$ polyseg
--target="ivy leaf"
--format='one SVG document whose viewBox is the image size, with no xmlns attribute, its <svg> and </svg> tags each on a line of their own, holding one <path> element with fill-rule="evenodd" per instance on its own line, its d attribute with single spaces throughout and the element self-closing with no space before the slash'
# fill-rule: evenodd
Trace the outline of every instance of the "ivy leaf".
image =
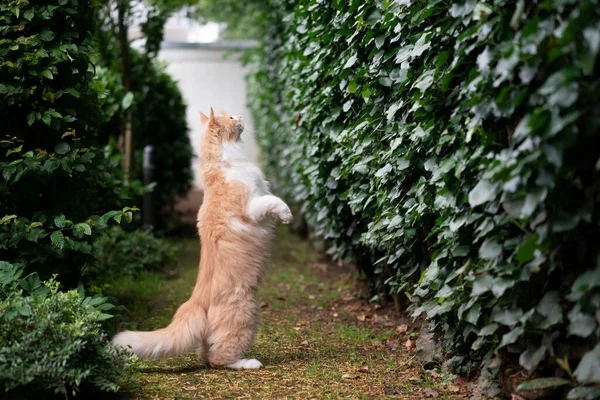
<svg viewBox="0 0 600 400">
<path fill-rule="evenodd" d="M 537 242 L 539 238 L 539 234 L 534 234 L 521 245 L 516 253 L 515 258 L 522 264 L 526 263 L 530 261 L 534 258 L 534 253 L 537 248 Z"/>
<path fill-rule="evenodd" d="M 570 323 L 568 327 L 568 336 L 577 336 L 582 338 L 586 338 L 590 336 L 595 330 L 597 325 L 595 317 L 579 312 L 574 312 L 569 314 Z"/>
<path fill-rule="evenodd" d="M 570 390 L 567 396 L 567 400 L 594 400 L 600 398 L 600 389 L 592 386 L 579 386 Z"/>
<path fill-rule="evenodd" d="M 499 256 L 502 252 L 502 247 L 495 238 L 489 238 L 484 241 L 479 250 L 479 256 L 483 259 L 493 259 Z"/>
<path fill-rule="evenodd" d="M 546 346 L 541 346 L 536 349 L 533 347 L 531 347 L 522 353 L 519 358 L 519 364 L 524 368 L 530 373 L 533 372 L 544 358 L 546 354 L 547 350 Z"/>
<path fill-rule="evenodd" d="M 495 198 L 495 186 L 490 183 L 486 180 L 480 180 L 477 184 L 469 193 L 469 203 L 471 207 L 475 207 L 485 203 Z"/>
<path fill-rule="evenodd" d="M 573 374 L 577 381 L 583 383 L 600 383 L 600 344 L 596 344 L 593 350 L 586 353 L 579 363 Z"/>
<path fill-rule="evenodd" d="M 355 64 L 357 60 L 357 56 L 355 55 L 353 55 L 347 60 L 343 67 L 343 69 L 345 69 L 349 68 Z"/>
<path fill-rule="evenodd" d="M 63 249 L 65 244 L 65 239 L 63 234 L 62 231 L 54 231 L 56 232 L 52 233 L 50 238 L 53 246 L 59 249 Z"/>
<path fill-rule="evenodd" d="M 524 332 L 524 328 L 523 326 L 519 326 L 502 336 L 501 342 L 500 343 L 499 348 L 502 348 L 510 344 L 511 344 L 515 343 Z"/>
<path fill-rule="evenodd" d="M 493 321 L 503 324 L 503 325 L 511 327 L 515 326 L 523 315 L 523 311 L 519 308 L 515 309 L 509 310 L 503 310 L 496 313 L 493 317 Z"/>
<path fill-rule="evenodd" d="M 546 293 L 542 298 L 536 308 L 537 312 L 546 318 L 540 323 L 539 328 L 546 329 L 563 321 L 563 315 L 562 308 L 560 304 L 560 297 L 559 293 L 555 291 L 551 291 Z"/>
</svg>

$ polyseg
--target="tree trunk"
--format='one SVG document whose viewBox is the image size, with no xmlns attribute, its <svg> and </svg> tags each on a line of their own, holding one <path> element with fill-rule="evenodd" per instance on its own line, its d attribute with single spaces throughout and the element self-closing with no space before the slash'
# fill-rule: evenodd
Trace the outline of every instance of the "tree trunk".
<svg viewBox="0 0 600 400">
<path fill-rule="evenodd" d="M 126 21 L 129 7 L 129 0 L 117 0 L 118 18 L 118 39 L 120 48 L 121 74 L 123 84 L 127 93 L 131 92 L 131 82 L 129 52 L 128 29 Z M 133 144 L 132 131 L 132 110 L 130 106 L 126 113 L 126 121 L 122 128 L 120 142 L 121 146 L 122 164 L 124 175 L 125 184 L 128 184 L 132 173 Z"/>
</svg>

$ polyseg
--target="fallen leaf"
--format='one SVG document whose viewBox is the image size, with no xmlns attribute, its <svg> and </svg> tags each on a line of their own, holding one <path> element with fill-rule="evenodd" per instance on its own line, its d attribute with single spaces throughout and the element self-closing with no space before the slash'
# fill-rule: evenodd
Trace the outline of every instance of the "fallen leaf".
<svg viewBox="0 0 600 400">
<path fill-rule="evenodd" d="M 399 334 L 406 334 L 408 329 L 407 325 L 403 324 L 402 325 L 398 325 L 396 328 L 396 332 Z"/>
<path fill-rule="evenodd" d="M 362 366 L 358 368 L 358 372 L 364 373 L 368 373 L 369 371 L 369 369 L 367 365 L 362 365 Z"/>
<path fill-rule="evenodd" d="M 367 320 L 366 319 L 366 317 L 363 313 L 363 315 L 360 315 L 356 317 L 357 320 L 362 322 L 363 321 Z"/>
<path fill-rule="evenodd" d="M 379 304 L 375 304 L 374 306 L 374 310 L 378 310 L 382 308 L 383 307 Z"/>
<path fill-rule="evenodd" d="M 511 393 L 511 400 L 527 400 L 521 396 L 517 394 L 513 393 L 512 395 Z"/>
<path fill-rule="evenodd" d="M 338 316 L 338 313 L 336 312 L 335 312 L 331 315 L 335 318 L 339 317 Z"/>
<path fill-rule="evenodd" d="M 350 380 L 351 379 L 355 379 L 359 377 L 358 375 L 350 374 L 347 373 L 342 375 L 342 379 Z"/>
<path fill-rule="evenodd" d="M 300 345 L 303 346 L 309 346 L 309 342 L 308 340 L 304 340 Z"/>
<path fill-rule="evenodd" d="M 404 345 L 407 350 L 410 350 L 414 348 L 414 341 L 410 340 L 412 339 L 407 339 Z"/>
<path fill-rule="evenodd" d="M 387 340 L 387 342 L 386 343 L 389 348 L 393 350 L 397 350 L 399 346 L 399 344 L 398 340 Z"/>
<path fill-rule="evenodd" d="M 315 296 L 313 295 L 309 295 L 308 298 L 312 300 L 316 299 L 315 298 Z"/>
<path fill-rule="evenodd" d="M 278 295 L 277 300 L 285 301 L 286 299 L 286 297 L 284 296 L 279 296 Z"/>
<path fill-rule="evenodd" d="M 259 307 L 262 308 L 266 308 L 270 305 L 265 301 L 264 301 L 260 303 Z"/>
</svg>

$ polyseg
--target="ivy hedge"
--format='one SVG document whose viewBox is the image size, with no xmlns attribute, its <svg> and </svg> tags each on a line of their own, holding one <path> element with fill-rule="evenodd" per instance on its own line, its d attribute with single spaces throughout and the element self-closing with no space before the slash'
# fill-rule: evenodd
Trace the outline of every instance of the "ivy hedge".
<svg viewBox="0 0 600 400">
<path fill-rule="evenodd" d="M 458 355 L 451 360 L 463 372 L 483 364 L 482 383 L 497 374 L 499 364 L 518 363 L 535 376 L 556 374 L 567 379 L 551 381 L 574 398 L 593 398 L 600 382 L 599 308 L 600 304 L 600 176 L 600 69 L 598 59 L 600 44 L 600 8 L 594 0 L 489 1 L 424 1 L 303 0 L 272 3 L 263 16 L 263 38 L 249 78 L 250 105 L 253 111 L 266 166 L 280 192 L 297 204 L 315 233 L 330 244 L 329 253 L 338 258 L 353 262 L 375 281 L 385 282 L 393 293 L 403 293 L 410 299 L 413 316 L 424 316 L 441 335 L 446 351 Z"/>
</svg>

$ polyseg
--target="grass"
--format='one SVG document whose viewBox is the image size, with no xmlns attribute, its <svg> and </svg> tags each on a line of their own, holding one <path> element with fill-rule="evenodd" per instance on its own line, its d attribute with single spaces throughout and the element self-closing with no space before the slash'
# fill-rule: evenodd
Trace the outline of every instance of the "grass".
<svg viewBox="0 0 600 400">
<path fill-rule="evenodd" d="M 345 269 L 329 262 L 311 250 L 307 243 L 281 229 L 275 238 L 274 251 L 260 292 L 261 322 L 253 348 L 247 356 L 259 359 L 266 367 L 259 370 L 237 371 L 211 369 L 200 363 L 194 354 L 159 360 L 140 362 L 135 368 L 135 382 L 123 388 L 119 397 L 131 399 L 183 399 L 262 398 L 335 399 L 339 398 L 366 399 L 421 399 L 435 394 L 441 398 L 456 399 L 469 398 L 464 389 L 424 372 L 413 351 L 401 345 L 409 337 L 395 332 L 395 318 L 375 321 L 374 306 L 362 300 L 350 267 Z M 141 290 L 144 304 L 131 307 L 136 312 L 129 317 L 140 330 L 156 329 L 167 324 L 179 304 L 189 297 L 196 278 L 199 249 L 197 239 L 184 240 L 176 277 L 154 286 L 147 282 Z M 147 288 L 161 288 L 152 299 L 148 299 Z M 367 314 L 373 315 L 373 319 L 360 318 Z"/>
</svg>

